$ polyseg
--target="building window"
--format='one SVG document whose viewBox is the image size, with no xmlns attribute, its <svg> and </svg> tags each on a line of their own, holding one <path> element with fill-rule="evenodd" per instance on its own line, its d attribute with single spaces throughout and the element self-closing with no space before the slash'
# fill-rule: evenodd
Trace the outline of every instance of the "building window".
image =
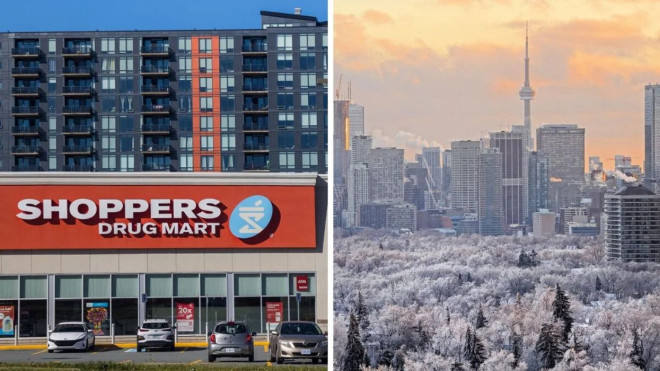
<svg viewBox="0 0 660 371">
<path fill-rule="evenodd" d="M 201 118 L 200 116 L 200 131 L 207 132 L 213 131 L 213 117 L 206 116 L 202 116 Z"/>
<path fill-rule="evenodd" d="M 279 110 L 284 110 L 284 109 L 288 110 L 293 109 L 293 103 L 294 99 L 293 97 L 293 93 L 278 93 L 277 96 L 277 106 Z"/>
<path fill-rule="evenodd" d="M 204 171 L 212 171 L 213 169 L 213 156 L 200 156 L 201 164 L 201 170 Z"/>
<path fill-rule="evenodd" d="M 312 73 L 301 73 L 300 76 L 301 80 L 300 85 L 302 89 L 308 88 L 312 88 L 316 86 L 316 74 Z"/>
<path fill-rule="evenodd" d="M 120 171 L 125 172 L 130 172 L 134 171 L 134 156 L 132 155 L 120 155 Z"/>
<path fill-rule="evenodd" d="M 327 33 L 324 33 L 322 36 L 322 48 L 325 50 L 327 50 L 328 46 L 328 37 Z"/>
<path fill-rule="evenodd" d="M 234 51 L 234 38 L 232 37 L 220 37 L 220 52 L 221 54 L 228 53 L 233 53 Z"/>
<path fill-rule="evenodd" d="M 54 73 L 57 72 L 57 67 L 56 58 L 48 58 L 48 70 L 50 73 Z"/>
<path fill-rule="evenodd" d="M 134 90 L 133 87 L 134 80 L 133 77 L 119 77 L 119 92 L 121 93 L 125 93 L 132 94 Z"/>
<path fill-rule="evenodd" d="M 314 50 L 315 48 L 315 35 L 313 34 L 301 34 L 300 37 L 300 50 Z"/>
<path fill-rule="evenodd" d="M 188 115 L 181 115 L 179 118 L 179 130 L 182 131 L 187 132 L 191 132 L 192 130 L 192 116 Z"/>
<path fill-rule="evenodd" d="M 200 97 L 200 111 L 203 112 L 212 112 L 213 110 L 213 101 L 212 97 Z"/>
<path fill-rule="evenodd" d="M 48 93 L 56 93 L 57 89 L 57 79 L 55 78 L 49 78 L 48 81 Z"/>
<path fill-rule="evenodd" d="M 102 126 L 101 128 L 103 132 L 111 133 L 115 133 L 116 131 L 116 118 L 113 116 L 102 116 L 101 123 L 102 121 Z"/>
<path fill-rule="evenodd" d="M 202 92 L 212 92 L 213 90 L 213 83 L 212 78 L 204 77 L 203 77 L 199 79 L 199 91 Z"/>
<path fill-rule="evenodd" d="M 178 84 L 179 84 L 179 89 L 177 89 L 181 92 L 190 92 L 192 84 L 191 85 L 192 77 L 193 76 L 180 76 Z"/>
<path fill-rule="evenodd" d="M 277 69 L 292 69 L 293 67 L 293 55 L 290 53 L 278 53 L 277 56 L 277 60 L 276 65 Z"/>
<path fill-rule="evenodd" d="M 294 127 L 294 114 L 292 113 L 279 113 L 278 116 L 278 128 L 281 129 L 293 129 Z"/>
<path fill-rule="evenodd" d="M 114 155 L 102 155 L 101 158 L 101 165 L 103 170 L 110 171 L 115 171 L 116 169 L 116 156 Z"/>
<path fill-rule="evenodd" d="M 235 96 L 233 95 L 221 95 L 220 99 L 221 105 L 221 112 L 234 112 L 235 110 Z"/>
<path fill-rule="evenodd" d="M 120 116 L 119 119 L 119 131 L 122 132 L 133 132 L 134 130 L 134 118 L 131 116 Z"/>
<path fill-rule="evenodd" d="M 57 52 L 56 43 L 56 39 L 49 39 L 49 44 L 48 50 L 49 54 L 54 54 Z"/>
<path fill-rule="evenodd" d="M 119 137 L 120 146 L 119 147 L 120 152 L 132 152 L 134 149 L 134 138 L 131 134 L 131 136 L 127 135 L 124 135 Z"/>
<path fill-rule="evenodd" d="M 123 57 L 119 58 L 119 72 L 120 74 L 124 74 L 133 73 L 134 68 L 133 57 Z"/>
<path fill-rule="evenodd" d="M 225 171 L 229 171 L 236 170 L 235 161 L 235 155 L 233 154 L 222 154 L 221 157 L 221 170 Z"/>
<path fill-rule="evenodd" d="M 179 98 L 179 112 L 189 112 L 191 111 L 192 101 L 192 97 L 188 95 L 181 95 Z"/>
<path fill-rule="evenodd" d="M 105 112 L 115 112 L 116 110 L 116 100 L 115 96 L 111 96 L 111 97 L 102 98 L 102 111 Z"/>
<path fill-rule="evenodd" d="M 191 52 L 191 37 L 179 37 L 178 41 L 178 45 L 179 53 L 188 54 L 192 53 Z"/>
<path fill-rule="evenodd" d="M 278 73 L 277 78 L 277 85 L 278 89 L 289 89 L 293 88 L 293 74 L 291 73 Z"/>
<path fill-rule="evenodd" d="M 289 51 L 293 49 L 292 42 L 293 36 L 291 35 L 277 35 L 277 49 L 280 50 L 284 50 Z"/>
<path fill-rule="evenodd" d="M 316 93 L 310 93 L 304 92 L 300 94 L 301 101 L 300 104 L 301 105 L 301 109 L 316 109 Z"/>
<path fill-rule="evenodd" d="M 211 39 L 209 38 L 202 38 L 200 39 L 199 40 L 199 52 L 202 53 L 211 53 L 212 51 L 212 46 Z"/>
<path fill-rule="evenodd" d="M 230 73 L 235 71 L 234 66 L 234 57 L 232 56 L 221 56 L 220 59 L 220 72 L 223 73 Z"/>
<path fill-rule="evenodd" d="M 191 57 L 180 57 L 179 60 L 179 72 L 182 73 L 192 73 L 192 61 Z"/>
<path fill-rule="evenodd" d="M 210 58 L 200 58 L 199 61 L 199 69 L 200 73 L 212 73 L 213 70 L 212 65 L 212 59 Z"/>
<path fill-rule="evenodd" d="M 301 148 L 304 149 L 316 149 L 317 147 L 317 133 L 315 132 L 305 132 L 301 133 Z"/>
<path fill-rule="evenodd" d="M 115 152 L 116 150 L 116 137 L 114 136 L 102 136 L 101 141 L 101 146 L 102 150 L 106 151 Z"/>
<path fill-rule="evenodd" d="M 179 170 L 185 172 L 189 172 L 193 171 L 193 160 L 192 162 L 193 156 L 190 154 L 182 154 L 180 157 L 180 165 Z"/>
<path fill-rule="evenodd" d="M 129 54 L 133 53 L 133 39 L 131 38 L 119 38 L 119 53 L 122 54 Z"/>
<path fill-rule="evenodd" d="M 302 128 L 316 128 L 317 126 L 317 113 L 315 112 L 305 112 L 301 114 L 301 124 Z"/>
<path fill-rule="evenodd" d="M 234 76 L 222 76 L 220 77 L 221 87 L 221 92 L 234 92 L 235 84 L 235 80 Z"/>
<path fill-rule="evenodd" d="M 56 155 L 52 155 L 50 156 L 49 157 L 49 170 L 56 170 L 57 168 L 57 157 Z"/>
<path fill-rule="evenodd" d="M 312 70 L 316 69 L 315 58 L 315 54 L 313 53 L 300 53 L 300 69 L 303 70 Z"/>
<path fill-rule="evenodd" d="M 193 143 L 192 136 L 181 136 L 179 140 L 180 144 L 180 147 L 181 151 L 185 152 L 189 152 L 193 151 Z"/>
<path fill-rule="evenodd" d="M 235 136 L 235 134 L 222 134 L 221 137 L 221 150 L 224 151 L 234 150 L 236 145 Z"/>
<path fill-rule="evenodd" d="M 105 93 L 111 93 L 115 91 L 115 85 L 116 79 L 113 77 L 102 77 L 102 92 Z"/>
<path fill-rule="evenodd" d="M 113 74 L 116 72 L 115 65 L 115 58 L 103 58 L 101 61 L 102 66 L 100 70 L 104 73 L 108 73 Z"/>
<path fill-rule="evenodd" d="M 115 39 L 113 38 L 102 38 L 101 41 L 101 53 L 114 54 L 115 52 Z"/>
<path fill-rule="evenodd" d="M 295 156 L 294 152 L 280 152 L 279 155 L 279 161 L 280 169 L 295 169 Z"/>
<path fill-rule="evenodd" d="M 49 131 L 51 132 L 55 132 L 57 129 L 57 121 L 55 117 L 50 117 L 48 118 L 49 122 Z"/>
<path fill-rule="evenodd" d="M 318 168 L 318 164 L 317 159 L 318 155 L 317 152 L 302 152 L 302 168 L 305 169 L 310 170 L 314 170 Z"/>
<path fill-rule="evenodd" d="M 292 132 L 282 132 L 278 133 L 278 149 L 294 149 L 294 133 Z"/>
<path fill-rule="evenodd" d="M 224 131 L 234 131 L 235 129 L 235 115 L 222 115 L 221 118 L 221 130 Z"/>
<path fill-rule="evenodd" d="M 212 151 L 213 149 L 213 137 L 211 136 L 201 136 L 201 146 L 200 146 L 202 151 Z"/>
</svg>

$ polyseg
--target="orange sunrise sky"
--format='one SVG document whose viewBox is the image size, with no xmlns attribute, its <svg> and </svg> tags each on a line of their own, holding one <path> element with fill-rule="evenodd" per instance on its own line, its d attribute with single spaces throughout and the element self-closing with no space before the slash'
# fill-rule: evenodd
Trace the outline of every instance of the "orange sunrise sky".
<svg viewBox="0 0 660 371">
<path fill-rule="evenodd" d="M 424 145 L 440 145 L 447 150 L 452 140 L 479 139 L 493 131 L 506 130 L 523 122 L 523 104 L 517 94 L 524 81 L 525 20 L 529 22 L 530 62 L 530 81 L 537 94 L 532 103 L 532 136 L 536 137 L 535 129 L 544 124 L 576 124 L 586 129 L 585 165 L 589 156 L 600 156 L 607 170 L 612 168 L 614 154 L 631 155 L 633 164 L 644 165 L 644 84 L 660 82 L 660 22 L 653 20 L 660 11 L 660 2 L 629 0 L 548 0 L 542 1 L 502 0 L 359 0 L 334 0 L 334 79 L 335 88 L 343 74 L 340 98 L 347 98 L 346 87 L 351 81 L 353 102 L 365 106 L 365 131 L 376 136 L 375 145 L 405 147 L 407 160 Z"/>
</svg>

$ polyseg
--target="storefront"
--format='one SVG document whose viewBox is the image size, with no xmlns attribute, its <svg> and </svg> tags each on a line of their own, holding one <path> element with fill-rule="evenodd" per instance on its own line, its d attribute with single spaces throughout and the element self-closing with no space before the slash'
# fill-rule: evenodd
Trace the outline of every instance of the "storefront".
<svg viewBox="0 0 660 371">
<path fill-rule="evenodd" d="M 112 326 L 116 336 L 135 334 L 137 325 L 148 318 L 164 318 L 177 323 L 180 336 L 203 334 L 220 320 L 244 320 L 257 333 L 267 333 L 267 322 L 277 320 L 312 320 L 327 328 L 327 256 L 326 240 L 327 184 L 325 179 L 309 174 L 213 174 L 194 173 L 167 176 L 148 174 L 55 174 L 43 175 L 7 174 L 0 179 L 0 224 L 3 240 L 0 244 L 0 314 L 3 318 L 0 337 L 14 337 L 16 324 L 19 338 L 44 337 L 55 324 L 64 321 L 85 321 L 93 324 L 98 336 L 109 336 Z"/>
</svg>

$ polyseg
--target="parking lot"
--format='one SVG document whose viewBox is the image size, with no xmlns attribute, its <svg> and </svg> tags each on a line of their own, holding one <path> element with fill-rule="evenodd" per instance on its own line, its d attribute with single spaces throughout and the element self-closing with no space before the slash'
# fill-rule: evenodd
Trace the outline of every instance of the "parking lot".
<svg viewBox="0 0 660 371">
<path fill-rule="evenodd" d="M 138 353 L 135 348 L 119 348 L 107 346 L 98 346 L 94 351 L 86 352 L 60 352 L 48 353 L 46 349 L 34 350 L 0 350 L 0 361 L 5 362 L 93 362 L 102 361 L 124 363 L 175 363 L 192 365 L 202 363 L 207 363 L 207 349 L 199 347 L 178 347 L 172 352 L 164 350 L 151 350 Z M 219 358 L 212 364 L 220 366 L 257 364 L 262 365 L 271 365 L 265 346 L 255 346 L 254 362 L 250 364 L 246 358 Z M 285 365 L 298 365 L 326 367 L 328 365 L 315 365 L 309 360 L 302 361 L 285 361 Z M 272 363 L 275 367 L 280 365 Z"/>
</svg>

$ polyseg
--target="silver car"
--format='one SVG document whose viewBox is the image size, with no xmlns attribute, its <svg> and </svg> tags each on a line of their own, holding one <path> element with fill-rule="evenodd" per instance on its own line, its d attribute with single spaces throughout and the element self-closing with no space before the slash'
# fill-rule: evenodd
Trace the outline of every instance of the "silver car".
<svg viewBox="0 0 660 371">
<path fill-rule="evenodd" d="M 323 333 L 316 323 L 312 322 L 292 321 L 282 322 L 274 330 L 270 332 L 269 346 L 270 350 L 270 360 L 282 364 L 285 359 L 312 359 L 314 363 L 320 362 L 327 363 L 328 351 L 328 345 L 327 334 Z"/>
<path fill-rule="evenodd" d="M 250 333 L 249 329 L 246 323 L 242 322 L 223 322 L 217 324 L 212 332 L 209 333 L 208 350 L 208 362 L 214 362 L 216 358 L 224 356 L 231 357 L 247 357 L 250 362 L 254 362 L 254 340 L 255 332 Z"/>
<path fill-rule="evenodd" d="M 94 349 L 95 343 L 95 336 L 92 327 L 88 327 L 87 323 L 81 322 L 63 322 L 56 325 L 52 332 L 49 334 L 47 343 L 48 353 L 51 353 L 55 350 L 87 350 Z"/>
<path fill-rule="evenodd" d="M 165 348 L 173 351 L 175 348 L 174 329 L 177 326 L 172 326 L 164 319 L 148 319 L 143 322 L 142 326 L 137 329 L 137 351 L 139 352 L 144 348 Z"/>
</svg>

